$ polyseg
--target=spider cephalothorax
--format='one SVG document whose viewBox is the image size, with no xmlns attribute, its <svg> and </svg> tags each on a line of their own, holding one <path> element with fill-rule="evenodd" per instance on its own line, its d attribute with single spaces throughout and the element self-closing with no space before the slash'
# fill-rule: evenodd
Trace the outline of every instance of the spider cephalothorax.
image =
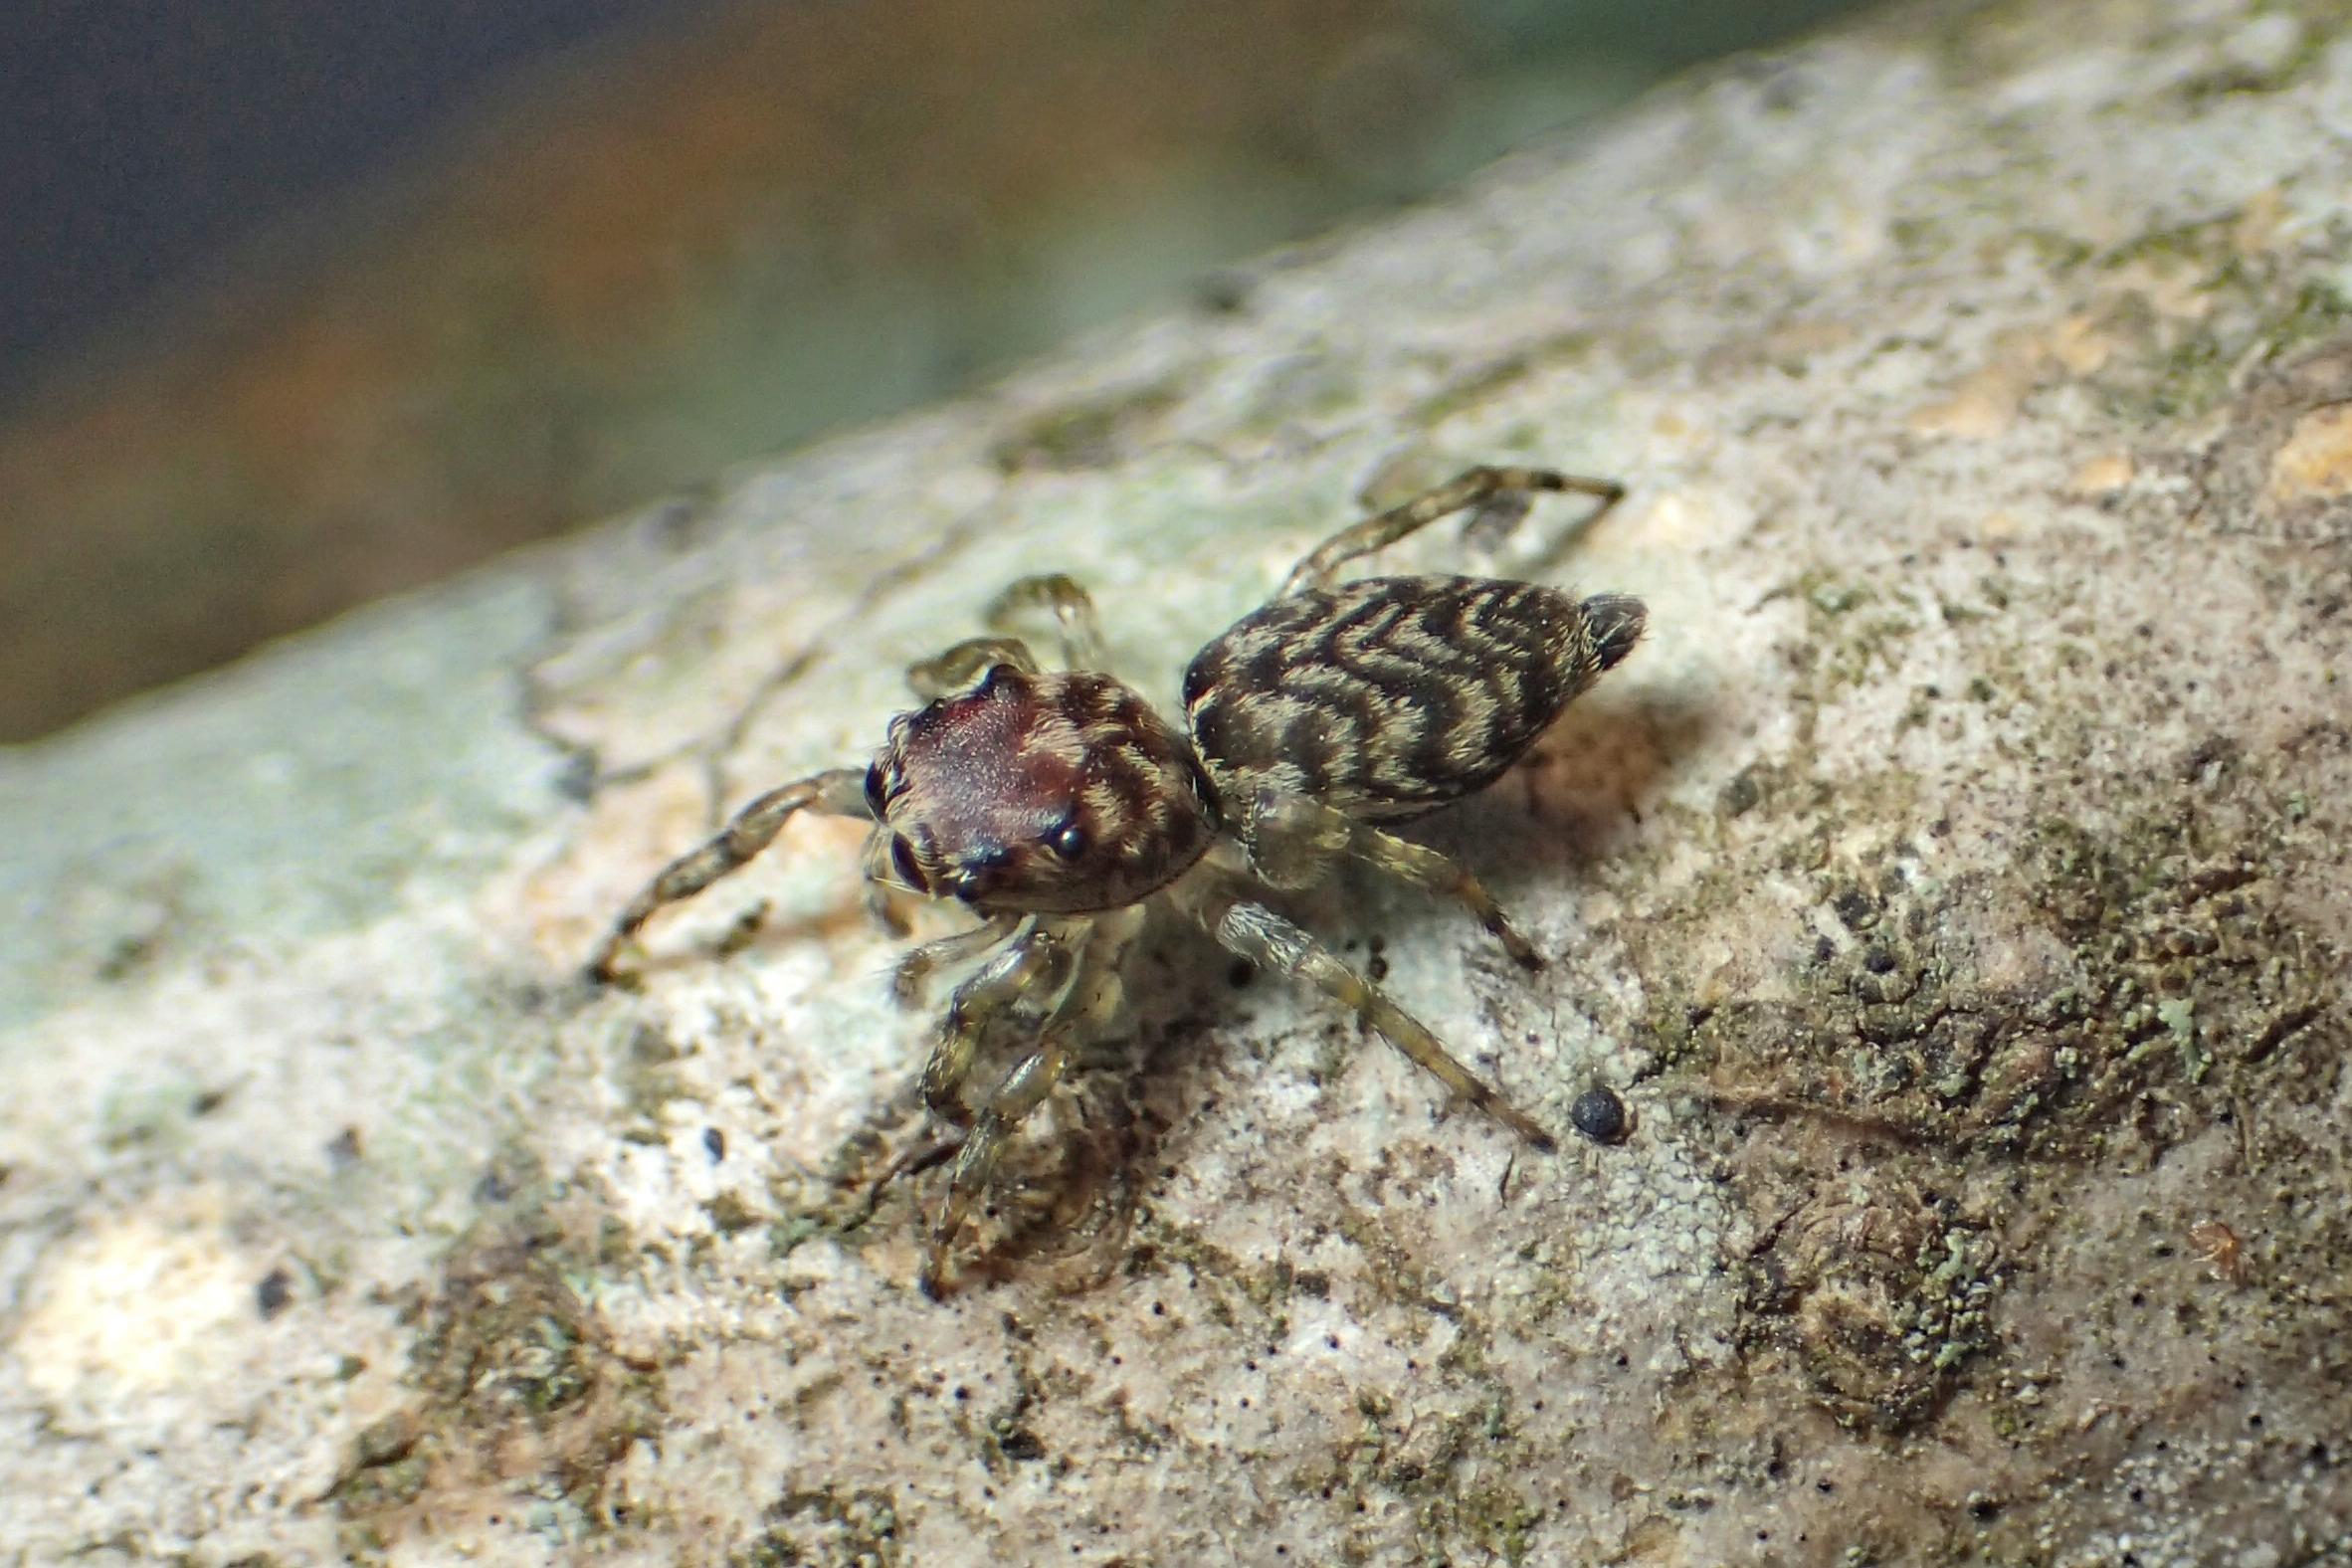
<svg viewBox="0 0 2352 1568">
<path fill-rule="evenodd" d="M 1009 662 L 989 665 L 974 685 L 895 718 L 864 787 L 893 880 L 913 892 L 956 898 L 982 912 L 1085 913 L 1134 903 L 1172 881 L 1205 854 L 1217 830 L 1216 803 L 1185 739 L 1132 690 L 1110 677 L 1089 671 L 1034 675 Z"/>
<path fill-rule="evenodd" d="M 963 642 L 908 674 L 925 706 L 897 716 L 870 767 L 822 772 L 754 799 L 715 839 L 668 866 L 624 911 L 591 966 L 601 980 L 652 914 L 747 863 L 802 808 L 873 820 L 866 871 L 874 885 L 959 901 L 983 918 L 974 928 L 912 949 L 896 971 L 902 999 L 942 965 L 965 964 L 920 1078 L 926 1104 L 954 1135 L 898 1168 L 955 1157 L 922 1278 L 935 1291 L 951 1243 L 994 1170 L 1011 1128 L 1052 1094 L 1078 1044 L 1109 1023 L 1121 999 L 1117 968 L 1145 900 L 1162 895 L 1238 956 L 1298 978 L 1350 1009 L 1450 1088 L 1539 1148 L 1553 1141 L 1372 983 L 1259 897 L 1264 887 L 1303 887 L 1349 857 L 1464 904 L 1528 968 L 1541 960 L 1480 883 L 1454 861 L 1378 826 L 1420 815 L 1485 786 L 1517 760 L 1573 698 L 1633 650 L 1645 626 L 1641 602 L 1618 595 L 1579 599 L 1538 584 L 1443 575 L 1334 582 L 1336 569 L 1450 513 L 1518 491 L 1574 490 L 1614 502 L 1618 486 L 1536 470 L 1484 469 L 1339 532 L 1299 563 L 1274 598 L 1203 648 L 1185 673 L 1182 732 L 1107 673 L 1091 600 L 1067 576 L 1024 578 L 996 601 L 992 623 L 1044 608 L 1059 619 L 1065 670 L 1047 674 L 1024 642 L 1002 634 Z M 966 1093 L 979 1056 L 1011 1044 L 1014 1062 L 977 1104 Z"/>
</svg>

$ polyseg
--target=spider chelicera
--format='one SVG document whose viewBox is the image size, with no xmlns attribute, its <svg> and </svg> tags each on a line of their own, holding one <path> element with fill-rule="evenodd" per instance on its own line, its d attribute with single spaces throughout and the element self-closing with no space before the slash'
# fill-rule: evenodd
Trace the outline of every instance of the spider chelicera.
<svg viewBox="0 0 2352 1568">
<path fill-rule="evenodd" d="M 1533 468 L 1481 468 L 1336 533 L 1298 563 L 1273 598 L 1201 649 L 1185 672 L 1181 730 L 1109 673 L 1095 609 L 1083 589 L 1062 574 L 1021 579 L 989 607 L 993 635 L 963 642 L 908 672 L 923 706 L 896 716 L 870 766 L 823 771 L 755 798 L 715 838 L 668 866 L 624 910 L 590 966 L 605 981 L 650 916 L 747 864 L 801 810 L 872 820 L 864 871 L 873 887 L 959 901 L 980 918 L 972 928 L 910 949 L 894 970 L 894 991 L 910 1002 L 937 969 L 964 966 L 920 1078 L 926 1105 L 951 1134 L 897 1169 L 952 1160 L 921 1281 L 938 1294 L 951 1245 L 989 1181 L 1013 1128 L 1050 1096 L 1080 1043 L 1109 1024 L 1120 1003 L 1119 957 L 1140 929 L 1145 901 L 1162 896 L 1246 961 L 1298 978 L 1354 1013 L 1446 1086 L 1541 1150 L 1553 1138 L 1457 1060 L 1434 1035 L 1312 935 L 1262 901 L 1264 890 L 1303 888 L 1350 857 L 1468 907 L 1519 965 L 1538 969 L 1542 960 L 1477 880 L 1448 857 L 1386 830 L 1484 787 L 1512 765 L 1580 692 L 1633 650 L 1646 625 L 1642 602 L 1619 594 L 1580 598 L 1532 582 L 1440 575 L 1337 579 L 1338 569 L 1452 513 L 1536 491 L 1573 491 L 1616 502 L 1620 486 Z M 1050 670 L 1007 628 L 1044 611 L 1057 621 L 1064 669 Z M 1003 1053 L 1013 1064 L 984 1094 L 968 1096 L 977 1060 Z"/>
</svg>

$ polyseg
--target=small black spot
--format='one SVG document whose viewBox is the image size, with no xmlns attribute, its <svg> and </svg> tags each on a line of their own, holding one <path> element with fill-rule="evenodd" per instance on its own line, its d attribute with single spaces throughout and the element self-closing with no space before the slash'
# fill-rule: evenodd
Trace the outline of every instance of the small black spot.
<svg viewBox="0 0 2352 1568">
<path fill-rule="evenodd" d="M 593 800 L 601 780 L 600 763 L 594 751 L 581 747 L 570 752 L 552 780 L 552 788 L 559 798 L 578 804 L 588 804 Z"/>
<path fill-rule="evenodd" d="M 1608 1086 L 1596 1086 L 1581 1093 L 1571 1105 L 1570 1120 L 1579 1133 L 1596 1142 L 1610 1144 L 1622 1141 L 1630 1131 L 1630 1118 L 1624 1100 Z"/>
<path fill-rule="evenodd" d="M 283 1267 L 275 1268 L 261 1279 L 256 1287 L 256 1301 L 260 1316 L 266 1321 L 274 1318 L 291 1304 L 293 1292 L 293 1279 Z"/>
<path fill-rule="evenodd" d="M 198 1093 L 192 1103 L 192 1114 L 199 1117 L 208 1115 L 219 1108 L 226 1100 L 228 1091 L 220 1089 L 208 1089 Z"/>
<path fill-rule="evenodd" d="M 726 1151 L 726 1139 L 723 1130 L 715 1126 L 706 1126 L 702 1133 L 702 1143 L 711 1160 L 715 1163 L 724 1159 Z"/>
<path fill-rule="evenodd" d="M 1228 972 L 1228 984 L 1236 990 L 1247 987 L 1255 977 L 1257 972 L 1255 966 L 1246 960 L 1235 960 Z"/>
<path fill-rule="evenodd" d="M 1893 955 L 1882 948 L 1871 948 L 1863 957 L 1863 967 L 1870 973 L 1876 975 L 1884 975 L 1892 972 L 1897 966 L 1897 962 Z"/>
<path fill-rule="evenodd" d="M 1847 887 L 1833 898 L 1833 908 L 1840 919 L 1850 930 L 1860 931 L 1874 923 L 1878 912 L 1871 899 L 1860 887 Z"/>
<path fill-rule="evenodd" d="M 1751 766 L 1733 777 L 1720 791 L 1717 803 L 1719 812 L 1726 817 L 1737 817 L 1743 815 L 1761 803 L 1764 792 L 1755 768 Z"/>
<path fill-rule="evenodd" d="M 999 1441 L 998 1448 L 1005 1458 L 1020 1463 L 1033 1462 L 1044 1458 L 1045 1450 L 1041 1441 L 1027 1429 L 1017 1427 L 1004 1434 Z"/>
<path fill-rule="evenodd" d="M 357 1128 L 346 1126 L 324 1145 L 324 1153 L 329 1165 L 337 1169 L 344 1169 L 355 1163 L 361 1158 L 361 1146 Z"/>
</svg>

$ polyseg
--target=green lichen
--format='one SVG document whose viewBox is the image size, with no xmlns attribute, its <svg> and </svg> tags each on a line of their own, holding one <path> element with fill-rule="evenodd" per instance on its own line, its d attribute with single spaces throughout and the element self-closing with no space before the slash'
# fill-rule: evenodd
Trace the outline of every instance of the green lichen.
<svg viewBox="0 0 2352 1568">
<path fill-rule="evenodd" d="M 2226 403 L 2253 369 L 2290 360 L 2315 345 L 2352 334 L 2352 299 L 2329 278 L 2290 272 L 2309 263 L 2298 257 L 2247 256 L 2236 241 L 2242 212 L 2151 232 L 2100 255 L 2095 265 L 2112 273 L 2158 265 L 2182 272 L 2206 307 L 2196 318 L 2160 317 L 2146 305 L 2119 304 L 2110 313 L 2109 328 L 2143 345 L 2140 354 L 2120 356 L 2091 378 L 2112 417 L 2128 425 L 2195 417 Z"/>
<path fill-rule="evenodd" d="M 1123 390 L 1097 399 L 1074 403 L 1035 418 L 997 444 L 994 456 L 998 468 L 1008 474 L 1034 469 L 1066 471 L 1108 467 L 1120 459 L 1127 446 L 1154 420 L 1179 404 L 1183 396 L 1180 384 L 1172 379 Z"/>
<path fill-rule="evenodd" d="M 2292 17 L 2300 26 L 2291 46 L 2274 61 L 2255 63 L 2229 63 L 2189 77 L 2171 89 L 2184 104 L 2195 110 L 2231 97 L 2278 94 L 2308 80 L 2348 30 L 2345 9 L 2333 0 L 2311 0 L 2307 3 L 2274 3 L 2253 6 L 2255 15 Z"/>
<path fill-rule="evenodd" d="M 509 1161 L 482 1183 L 490 1211 L 450 1253 L 409 1354 L 410 1405 L 362 1431 L 332 1495 L 352 1549 L 381 1550 L 398 1537 L 435 1491 L 491 1487 L 525 1503 L 520 1513 L 550 1537 L 572 1541 L 596 1528 L 606 1475 L 638 1439 L 659 1429 L 664 1400 L 660 1371 L 621 1355 L 581 1293 L 598 1275 L 602 1245 L 587 1197 L 570 1184 L 546 1180 L 521 1161 Z"/>
<path fill-rule="evenodd" d="M 899 1538 L 901 1523 L 898 1502 L 889 1492 L 878 1488 L 837 1485 L 788 1487 L 763 1513 L 767 1528 L 727 1558 L 730 1568 L 893 1568 L 909 1560 Z"/>
</svg>

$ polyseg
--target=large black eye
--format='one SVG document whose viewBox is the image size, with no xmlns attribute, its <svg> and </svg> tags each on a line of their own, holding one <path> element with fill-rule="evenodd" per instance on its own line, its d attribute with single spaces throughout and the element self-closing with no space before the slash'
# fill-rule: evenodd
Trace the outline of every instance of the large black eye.
<svg viewBox="0 0 2352 1568">
<path fill-rule="evenodd" d="M 1084 856 L 1089 846 L 1089 839 L 1084 829 L 1074 817 L 1065 820 L 1046 835 L 1045 843 L 1065 863 L 1075 863 Z"/>
<path fill-rule="evenodd" d="M 872 763 L 866 773 L 864 784 L 864 794 L 872 816 L 879 821 L 885 815 L 884 782 L 881 763 Z"/>
<path fill-rule="evenodd" d="M 909 841 L 904 836 L 894 836 L 891 843 L 890 856 L 892 867 L 902 882 L 915 890 L 928 892 L 928 884 L 917 864 Z"/>
</svg>

